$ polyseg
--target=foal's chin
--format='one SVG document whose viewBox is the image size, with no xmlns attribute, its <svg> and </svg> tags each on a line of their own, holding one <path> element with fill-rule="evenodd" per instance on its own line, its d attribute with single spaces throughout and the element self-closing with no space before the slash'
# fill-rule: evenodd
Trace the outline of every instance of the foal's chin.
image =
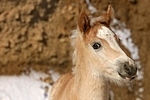
<svg viewBox="0 0 150 100">
<path fill-rule="evenodd" d="M 137 76 L 130 77 L 130 78 L 122 76 L 117 72 L 115 72 L 112 74 L 107 76 L 107 79 L 112 83 L 114 83 L 120 86 L 124 86 L 126 82 L 127 83 L 132 83 L 136 77 Z"/>
<path fill-rule="evenodd" d="M 129 83 L 133 81 L 129 81 L 124 79 L 120 77 L 117 78 L 113 78 L 115 79 L 109 78 L 109 80 L 110 82 L 118 85 L 122 87 L 123 85 L 124 87 L 125 83 Z"/>
</svg>

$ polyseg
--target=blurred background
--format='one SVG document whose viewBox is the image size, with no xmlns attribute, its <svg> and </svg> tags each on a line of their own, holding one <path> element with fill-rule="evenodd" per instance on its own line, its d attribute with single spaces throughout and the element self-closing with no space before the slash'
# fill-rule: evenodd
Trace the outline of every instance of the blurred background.
<svg viewBox="0 0 150 100">
<path fill-rule="evenodd" d="M 47 73 L 50 75 L 48 71 L 53 70 L 61 74 L 71 71 L 72 65 L 72 48 L 70 42 L 70 37 L 72 30 L 76 29 L 78 16 L 81 10 L 84 9 L 88 15 L 97 16 L 103 13 L 107 8 L 110 3 L 113 6 L 115 13 L 116 20 L 120 22 L 112 26 L 116 28 L 116 26 L 120 24 L 119 29 L 124 30 L 123 28 L 129 29 L 131 40 L 128 36 L 126 39 L 133 43 L 134 47 L 136 47 L 136 52 L 138 52 L 138 56 L 134 59 L 139 65 L 139 77 L 136 81 L 131 84 L 126 84 L 126 86 L 122 87 L 112 84 L 112 88 L 114 96 L 114 100 L 150 100 L 150 84 L 150 73 L 149 75 L 150 67 L 149 69 L 150 63 L 150 32 L 150 1 L 148 0 L 92 0 L 30 0 L 0 0 L 0 75 L 19 75 L 23 73 L 29 74 L 31 69 L 37 71 Z M 128 48 L 129 44 L 123 47 L 127 54 L 132 57 L 132 50 Z M 49 84 L 54 84 L 51 80 Z"/>
</svg>

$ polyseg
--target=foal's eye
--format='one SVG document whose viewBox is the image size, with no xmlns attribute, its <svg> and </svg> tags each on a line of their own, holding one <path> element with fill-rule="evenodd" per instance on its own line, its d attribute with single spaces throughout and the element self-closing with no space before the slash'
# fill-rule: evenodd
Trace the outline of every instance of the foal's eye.
<svg viewBox="0 0 150 100">
<path fill-rule="evenodd" d="M 98 49 L 101 47 L 101 44 L 96 42 L 97 43 L 95 43 L 92 45 L 93 49 L 97 50 Z"/>
</svg>

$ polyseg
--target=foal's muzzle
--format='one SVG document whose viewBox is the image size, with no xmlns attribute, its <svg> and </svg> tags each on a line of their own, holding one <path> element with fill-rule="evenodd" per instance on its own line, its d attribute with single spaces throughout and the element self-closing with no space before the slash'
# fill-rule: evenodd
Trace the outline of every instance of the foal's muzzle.
<svg viewBox="0 0 150 100">
<path fill-rule="evenodd" d="M 118 64 L 120 65 L 120 70 L 118 72 L 119 75 L 123 78 L 130 81 L 131 80 L 135 78 L 136 77 L 137 69 L 136 65 L 134 64 L 129 64 L 129 62 L 126 62 Z"/>
</svg>

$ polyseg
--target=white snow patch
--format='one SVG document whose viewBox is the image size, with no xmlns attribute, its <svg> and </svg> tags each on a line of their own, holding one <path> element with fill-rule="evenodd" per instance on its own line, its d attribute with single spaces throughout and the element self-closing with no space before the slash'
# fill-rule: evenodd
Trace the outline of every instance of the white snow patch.
<svg viewBox="0 0 150 100">
<path fill-rule="evenodd" d="M 142 99 L 137 97 L 136 100 L 142 100 Z"/>
<path fill-rule="evenodd" d="M 144 76 L 144 72 L 142 71 L 138 71 L 136 80 L 140 80 L 138 81 L 143 80 Z"/>
<path fill-rule="evenodd" d="M 145 89 L 141 87 L 140 89 L 139 87 L 139 92 L 143 92 L 144 90 Z"/>
<path fill-rule="evenodd" d="M 56 82 L 60 76 L 60 74 L 52 70 L 50 70 L 50 73 L 52 78 L 54 82 Z"/>
<path fill-rule="evenodd" d="M 90 2 L 90 0 L 86 0 L 87 6 L 88 4 L 88 8 L 90 11 L 92 15 L 94 13 L 97 12 L 97 9 L 93 6 L 92 5 Z"/>
<path fill-rule="evenodd" d="M 41 79 L 45 78 L 43 77 L 48 77 L 48 75 L 46 74 L 33 71 L 29 74 L 31 75 L 25 75 L 25 74 L 18 76 L 0 76 L 0 100 L 50 100 L 50 95 L 51 85 L 50 85 L 47 83 L 42 81 Z M 55 74 L 53 71 L 53 79 L 57 78 L 58 76 L 58 74 Z"/>
</svg>

